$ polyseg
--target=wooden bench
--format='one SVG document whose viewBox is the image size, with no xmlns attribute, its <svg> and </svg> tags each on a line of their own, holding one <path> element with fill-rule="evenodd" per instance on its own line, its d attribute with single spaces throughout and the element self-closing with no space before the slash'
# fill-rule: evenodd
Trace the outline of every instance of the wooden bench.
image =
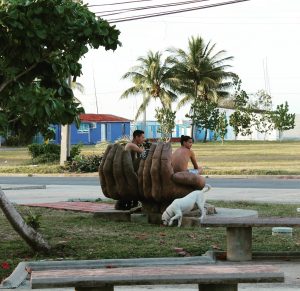
<svg viewBox="0 0 300 291">
<path fill-rule="evenodd" d="M 150 285 L 183 284 L 198 284 L 200 291 L 238 291 L 238 283 L 263 283 L 284 282 L 284 274 L 277 268 L 270 265 L 248 265 L 242 264 L 240 265 L 182 265 L 147 267 L 131 267 L 111 268 L 89 269 L 48 270 L 40 271 L 32 271 L 30 283 L 32 289 L 43 288 L 50 288 L 73 287 L 78 291 L 114 291 L 114 286 L 127 285 Z"/>
<path fill-rule="evenodd" d="M 282 218 L 274 217 L 272 218 L 207 218 L 201 223 L 201 227 L 226 227 L 227 245 L 227 260 L 232 261 L 246 261 L 252 259 L 252 227 L 300 227 L 300 218 Z"/>
</svg>

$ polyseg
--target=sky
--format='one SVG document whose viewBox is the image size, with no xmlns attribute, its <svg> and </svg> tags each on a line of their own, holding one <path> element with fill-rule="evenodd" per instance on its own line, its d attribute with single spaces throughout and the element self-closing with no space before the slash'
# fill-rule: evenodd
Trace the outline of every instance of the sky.
<svg viewBox="0 0 300 291">
<path fill-rule="evenodd" d="M 188 40 L 191 36 L 200 36 L 207 42 L 216 43 L 216 52 L 220 50 L 226 50 L 228 56 L 233 56 L 234 60 L 230 62 L 232 71 L 238 74 L 242 81 L 242 88 L 250 94 L 262 89 L 268 91 L 272 97 L 274 106 L 288 101 L 291 112 L 300 114 L 300 18 L 300 0 L 250 0 L 250 1 L 224 6 L 152 18 L 116 23 L 116 27 L 121 31 L 120 38 L 123 46 L 114 51 L 106 51 L 102 48 L 95 50 L 90 50 L 81 61 L 82 65 L 82 76 L 76 80 L 84 86 L 84 94 L 76 92 L 76 96 L 80 99 L 87 113 L 112 114 L 130 119 L 134 119 L 138 106 L 142 103 L 142 96 L 129 97 L 125 100 L 120 100 L 121 94 L 133 84 L 127 80 L 122 80 L 122 76 L 133 66 L 137 65 L 137 57 L 146 56 L 149 50 L 162 52 L 171 47 L 187 50 Z M 142 6 L 138 3 L 115 6 L 99 7 L 90 7 L 93 12 L 129 7 Z M 120 3 L 128 2 L 128 0 L 88 0 L 88 5 Z M 147 110 L 147 120 L 154 120 L 155 109 L 160 103 L 152 102 Z M 177 111 L 177 120 L 184 119 L 185 114 L 189 112 L 189 105 Z M 158 4 L 180 2 L 180 0 L 158 1 L 148 1 L 147 5 L 154 3 Z M 102 18 L 109 20 L 114 16 L 107 16 Z M 226 2 L 213 0 L 208 3 Z M 134 15 L 146 13 L 135 11 Z"/>
</svg>

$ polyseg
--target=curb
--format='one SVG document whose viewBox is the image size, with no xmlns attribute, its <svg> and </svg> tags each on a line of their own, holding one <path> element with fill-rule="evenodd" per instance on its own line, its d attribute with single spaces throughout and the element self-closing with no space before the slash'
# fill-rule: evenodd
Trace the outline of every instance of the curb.
<svg viewBox="0 0 300 291">
<path fill-rule="evenodd" d="M 206 179 L 207 178 L 214 178 L 233 179 L 300 179 L 300 175 L 204 175 Z M 98 177 L 98 172 L 95 172 L 91 173 L 65 173 L 43 174 L 28 174 L 22 173 L 24 174 L 6 173 L 0 173 L 0 178 L 1 176 L 10 177 L 62 177 Z"/>
</svg>

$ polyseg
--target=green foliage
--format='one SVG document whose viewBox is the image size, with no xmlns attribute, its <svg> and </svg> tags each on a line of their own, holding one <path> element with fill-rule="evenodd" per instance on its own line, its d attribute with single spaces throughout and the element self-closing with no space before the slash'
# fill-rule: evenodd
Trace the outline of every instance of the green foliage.
<svg viewBox="0 0 300 291">
<path fill-rule="evenodd" d="M 83 145 L 80 143 L 75 145 L 74 144 L 71 148 L 70 153 L 70 160 L 73 160 L 76 156 L 80 155 Z"/>
<path fill-rule="evenodd" d="M 235 136 L 236 137 L 240 134 L 244 136 L 253 134 L 251 129 L 253 117 L 252 111 L 253 111 L 249 102 L 249 97 L 247 93 L 243 90 L 241 88 L 241 80 L 236 76 L 234 83 L 235 83 L 234 103 L 234 107 L 235 111 L 234 113 L 230 115 L 229 122 L 230 126 L 232 126 Z"/>
<path fill-rule="evenodd" d="M 66 162 L 66 164 L 65 169 L 70 172 L 97 172 L 102 158 L 102 156 L 98 155 L 94 155 L 86 156 L 82 155 L 78 155 L 74 157 L 72 161 L 70 161 Z"/>
<path fill-rule="evenodd" d="M 160 124 L 160 127 L 158 131 L 161 133 L 161 139 L 166 142 L 170 140 L 172 136 L 172 131 L 175 126 L 176 111 L 173 112 L 172 110 L 173 109 L 161 107 L 163 108 L 156 108 L 155 111 L 155 117 Z"/>
<path fill-rule="evenodd" d="M 225 135 L 227 134 L 228 120 L 227 122 L 226 112 L 222 112 L 221 114 L 220 112 L 219 118 L 218 118 L 215 130 L 215 135 L 220 137 L 222 141 L 222 145 L 224 143 Z"/>
<path fill-rule="evenodd" d="M 232 85 L 232 80 L 233 73 L 228 71 L 230 67 L 229 62 L 234 58 L 231 56 L 226 56 L 226 51 L 222 50 L 217 52 L 215 50 L 216 45 L 209 42 L 206 43 L 202 37 L 199 36 L 195 37 L 191 37 L 188 42 L 188 50 L 176 49 L 170 49 L 171 55 L 168 60 L 172 66 L 173 79 L 180 93 L 184 96 L 178 104 L 178 109 L 188 103 L 192 103 L 192 107 L 189 114 L 196 116 L 193 113 L 193 108 L 197 107 L 197 103 L 199 99 L 208 101 L 213 103 L 217 103 L 230 95 L 228 90 Z M 197 124 L 193 121 L 192 126 L 192 137 L 194 137 L 194 126 Z M 206 141 L 206 135 L 208 127 L 206 127 L 204 141 Z"/>
<path fill-rule="evenodd" d="M 243 135 L 243 136 L 250 135 L 251 135 L 252 131 L 251 128 L 252 114 L 247 111 L 241 110 L 237 110 L 232 114 L 230 115 L 229 122 L 230 126 L 232 126 L 235 134 L 235 137 L 237 137 L 239 133 Z"/>
<path fill-rule="evenodd" d="M 6 138 L 5 141 L 5 145 L 8 146 L 18 146 L 22 145 L 22 141 L 21 143 L 19 136 L 10 136 Z"/>
<path fill-rule="evenodd" d="M 40 155 L 35 158 L 32 159 L 32 163 L 35 164 L 39 164 L 54 163 L 58 162 L 60 158 L 60 155 L 56 153 L 45 153 Z"/>
<path fill-rule="evenodd" d="M 287 102 L 284 103 L 286 104 L 281 104 L 277 106 L 276 110 L 273 112 L 272 113 L 271 118 L 274 123 L 275 130 L 276 129 L 278 129 L 280 134 L 280 140 L 282 136 L 282 132 L 285 130 L 289 130 L 294 128 L 295 126 L 295 114 L 289 113 L 289 107 Z"/>
<path fill-rule="evenodd" d="M 272 97 L 267 92 L 263 90 L 260 90 L 254 94 L 252 98 L 253 99 L 251 103 L 251 107 L 254 109 L 257 109 L 267 111 L 271 111 L 272 109 Z"/>
<path fill-rule="evenodd" d="M 1 54 L 0 65 L 0 131 L 7 132 L 8 128 L 16 134 L 30 136 L 40 132 L 45 136 L 49 136 L 49 124 L 67 124 L 78 120 L 78 115 L 83 112 L 83 108 L 75 99 L 67 79 L 71 76 L 75 78 L 81 75 L 81 65 L 79 61 L 90 48 L 98 49 L 101 45 L 107 50 L 111 49 L 115 50 L 119 44 L 118 37 L 120 32 L 104 20 L 97 18 L 82 1 L 62 0 L 42 0 L 37 1 L 17 0 L 13 1 L 2 1 L 0 8 L 0 50 Z"/>
<path fill-rule="evenodd" d="M 215 130 L 218 122 L 219 116 L 219 109 L 217 109 L 217 104 L 209 100 L 196 99 L 193 103 L 192 102 L 190 113 L 187 117 L 191 118 L 193 124 L 196 126 L 205 130 L 204 142 L 206 141 L 207 129 L 214 130 Z"/>
<path fill-rule="evenodd" d="M 27 214 L 24 219 L 26 223 L 27 224 L 33 228 L 33 229 L 38 230 L 40 228 L 41 224 L 40 220 L 42 216 L 41 214 L 36 214 L 32 212 L 29 210 Z"/>
<path fill-rule="evenodd" d="M 263 133 L 265 136 L 266 138 L 266 134 L 270 132 L 270 131 L 274 129 L 274 125 L 271 117 L 271 113 L 267 112 L 263 112 L 265 113 L 257 114 L 253 115 L 253 121 L 255 128 L 258 132 Z"/>
<path fill-rule="evenodd" d="M 32 158 L 32 162 L 36 164 L 45 163 L 51 163 L 59 161 L 60 157 L 60 145 L 52 144 L 32 144 L 28 146 L 28 149 L 30 153 Z"/>
<path fill-rule="evenodd" d="M 137 59 L 138 65 L 130 69 L 122 78 L 131 80 L 133 84 L 132 86 L 123 92 L 121 98 L 127 98 L 132 95 L 137 95 L 141 94 L 143 97 L 143 101 L 136 114 L 135 119 L 137 119 L 142 112 L 145 112 L 148 105 L 152 99 L 158 99 L 163 107 L 170 108 L 173 101 L 177 99 L 176 91 L 174 85 L 173 78 L 168 61 L 168 59 L 163 59 L 161 52 L 155 52 L 149 51 L 146 57 L 140 57 Z"/>
<path fill-rule="evenodd" d="M 33 159 L 34 158 L 46 154 L 53 154 L 60 155 L 60 145 L 52 144 L 37 144 L 35 143 L 28 146 L 28 149 Z"/>
</svg>

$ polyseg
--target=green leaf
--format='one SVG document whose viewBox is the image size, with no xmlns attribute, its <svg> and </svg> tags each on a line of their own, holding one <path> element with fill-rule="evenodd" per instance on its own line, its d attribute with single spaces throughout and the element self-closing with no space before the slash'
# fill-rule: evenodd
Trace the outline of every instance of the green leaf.
<svg viewBox="0 0 300 291">
<path fill-rule="evenodd" d="M 57 91 L 60 96 L 64 96 L 64 88 L 63 87 L 59 87 L 58 91 Z"/>
<path fill-rule="evenodd" d="M 41 39 L 46 39 L 47 38 L 47 34 L 46 30 L 36 30 L 36 35 Z"/>
</svg>

